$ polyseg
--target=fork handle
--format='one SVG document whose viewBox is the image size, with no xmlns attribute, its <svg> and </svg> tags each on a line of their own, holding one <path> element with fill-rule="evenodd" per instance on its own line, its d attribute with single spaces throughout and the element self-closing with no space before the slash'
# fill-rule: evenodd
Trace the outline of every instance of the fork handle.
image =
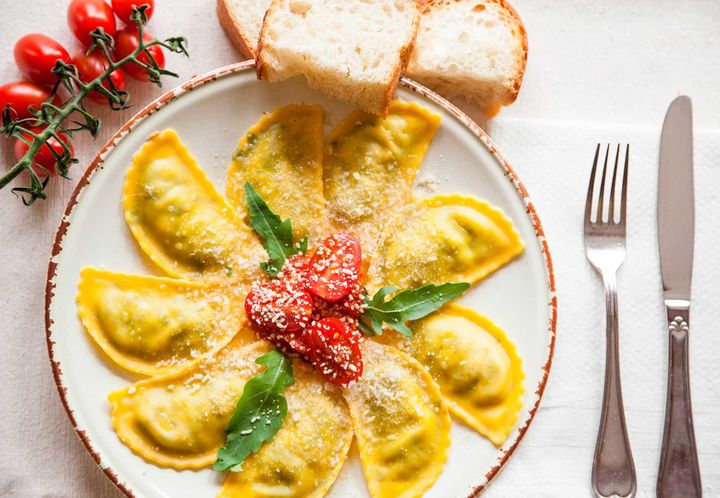
<svg viewBox="0 0 720 498">
<path fill-rule="evenodd" d="M 667 398 L 664 434 L 657 485 L 657 498 L 700 498 L 702 494 L 701 482 L 693 426 L 689 378 L 689 306 L 682 308 L 667 306 L 669 330 L 669 352 Z"/>
<path fill-rule="evenodd" d="M 605 498 L 609 497 L 630 498 L 636 494 L 636 474 L 625 421 L 620 377 L 618 323 L 618 305 L 615 272 L 603 274 L 606 297 L 606 362 L 604 391 L 602 411 L 592 470 L 592 485 L 593 493 L 596 498 Z"/>
</svg>

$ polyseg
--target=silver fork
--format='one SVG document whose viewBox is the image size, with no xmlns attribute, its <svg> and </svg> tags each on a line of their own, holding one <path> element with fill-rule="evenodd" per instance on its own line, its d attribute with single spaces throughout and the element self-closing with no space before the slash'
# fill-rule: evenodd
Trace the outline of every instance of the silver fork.
<svg viewBox="0 0 720 498">
<path fill-rule="evenodd" d="M 618 305 L 616 283 L 616 274 L 625 257 L 625 248 L 627 209 L 627 184 L 629 164 L 629 144 L 625 149 L 625 158 L 623 167 L 619 219 L 616 215 L 616 187 L 621 148 L 618 143 L 615 157 L 607 209 L 605 211 L 605 191 L 608 178 L 608 159 L 610 155 L 610 145 L 606 147 L 601 179 L 599 183 L 599 195 L 595 195 L 595 182 L 601 148 L 598 143 L 595 154 L 587 195 L 584 218 L 584 232 L 586 256 L 603 280 L 606 300 L 606 351 L 605 380 L 602 412 L 592 470 L 592 487 L 594 496 L 598 498 L 616 497 L 621 498 L 634 497 L 636 490 L 636 475 L 625 420 L 620 378 Z M 596 207 L 592 210 L 594 198 Z"/>
</svg>

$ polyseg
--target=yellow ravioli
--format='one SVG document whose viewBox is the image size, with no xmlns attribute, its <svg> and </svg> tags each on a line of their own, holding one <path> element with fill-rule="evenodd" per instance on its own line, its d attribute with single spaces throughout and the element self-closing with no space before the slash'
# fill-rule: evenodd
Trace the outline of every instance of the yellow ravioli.
<svg viewBox="0 0 720 498">
<path fill-rule="evenodd" d="M 384 282 L 402 289 L 419 287 L 429 283 L 437 284 L 462 281 L 473 283 L 485 277 L 513 259 L 523 251 L 524 246 L 511 221 L 498 209 L 483 201 L 460 195 L 438 195 L 423 201 L 421 205 L 403 218 L 400 228 L 389 238 L 384 255 Z"/>
<path fill-rule="evenodd" d="M 112 425 L 120 440 L 136 453 L 152 463 L 177 469 L 195 469 L 211 465 L 216 459 L 216 453 L 225 441 L 225 428 L 248 380 L 258 374 L 263 367 L 255 363 L 256 358 L 272 349 L 268 343 L 261 341 L 250 344 L 234 339 L 216 354 L 189 368 L 173 374 L 154 377 L 138 382 L 130 387 L 110 394 L 109 400 L 112 405 Z"/>
<path fill-rule="evenodd" d="M 242 307 L 244 292 L 241 287 L 223 290 L 200 283 L 158 277 L 127 275 L 94 268 L 84 268 L 81 273 L 78 297 L 78 313 L 88 333 L 104 353 L 118 365 L 132 372 L 147 375 L 156 375 L 183 368 L 221 348 L 237 333 L 248 342 L 254 341 L 254 334 L 247 328 Z"/>
<path fill-rule="evenodd" d="M 228 172 L 227 197 L 231 205 L 242 212 L 246 209 L 244 186 L 248 181 L 263 198 L 271 209 L 283 219 L 291 219 L 295 241 L 309 236 L 313 245 L 317 244 L 317 238 L 327 234 L 328 229 L 323 192 L 322 169 L 324 110 L 318 105 L 293 104 L 278 108 L 266 115 L 241 138 Z"/>
<path fill-rule="evenodd" d="M 212 185 L 173 130 L 168 129 L 150 137 L 133 159 L 133 163 L 128 172 L 124 192 L 123 205 L 127 222 L 139 245 L 155 263 L 172 276 L 193 279 L 234 280 L 242 279 L 249 280 L 259 272 L 259 262 L 264 256 L 261 246 L 248 226 L 239 218 Z"/>
<path fill-rule="evenodd" d="M 415 358 L 426 368 L 437 383 L 452 412 L 499 447 L 503 443 L 516 423 L 524 392 L 522 363 L 514 346 L 503 332 L 488 319 L 467 308 L 452 303 L 424 319 L 408 323 L 415 334 L 411 339 L 392 333 L 383 334 L 381 341 L 392 344 Z"/>
<path fill-rule="evenodd" d="M 359 111 L 355 111 L 345 118 L 328 136 L 324 164 L 324 193 L 327 200 L 331 221 L 337 229 L 352 232 L 358 236 L 362 244 L 363 256 L 372 259 L 376 255 L 383 233 L 410 200 L 412 183 L 440 121 L 438 116 L 413 103 L 394 100 L 387 118 L 382 118 Z"/>
<path fill-rule="evenodd" d="M 362 463 L 372 498 L 413 498 L 422 496 L 435 482 L 443 470 L 449 445 L 450 420 L 447 409 L 436 384 L 422 366 L 415 360 L 393 348 L 366 340 L 362 347 L 364 370 L 362 377 L 344 391 L 354 424 Z"/>
<path fill-rule="evenodd" d="M 288 413 L 283 425 L 273 438 L 262 445 L 259 451 L 246 459 L 242 464 L 242 470 L 237 473 L 229 473 L 218 498 L 321 498 L 333 484 L 347 456 L 353 434 L 351 419 L 346 405 L 339 390 L 325 382 L 322 377 L 300 361 L 295 361 L 292 366 L 296 382 L 285 391 L 288 407 Z"/>
</svg>

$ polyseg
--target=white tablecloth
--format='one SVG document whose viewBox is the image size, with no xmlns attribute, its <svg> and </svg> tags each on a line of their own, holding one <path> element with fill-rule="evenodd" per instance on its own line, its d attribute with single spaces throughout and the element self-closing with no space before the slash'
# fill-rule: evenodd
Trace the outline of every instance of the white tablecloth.
<svg viewBox="0 0 720 498">
<path fill-rule="evenodd" d="M 639 496 L 652 496 L 659 452 L 665 388 L 665 351 L 653 215 L 659 126 L 668 103 L 679 93 L 693 95 L 698 133 L 696 146 L 698 223 L 691 350 L 696 427 L 706 496 L 720 495 L 720 433 L 716 414 L 720 407 L 719 338 L 713 318 L 719 296 L 719 271 L 713 250 L 720 244 L 720 230 L 715 213 L 720 182 L 720 134 L 710 129 L 720 129 L 720 37 L 716 25 L 720 18 L 720 3 L 713 0 L 649 0 L 596 2 L 589 0 L 513 0 L 529 31 L 530 58 L 524 86 L 517 103 L 487 126 L 528 187 L 543 220 L 556 266 L 560 312 L 556 357 L 545 398 L 526 440 L 485 495 L 497 497 L 589 496 L 589 477 L 602 388 L 603 342 L 601 288 L 582 254 L 580 213 L 594 144 L 598 141 L 622 141 L 634 144 L 628 257 L 620 277 L 622 366 L 628 422 L 639 478 Z M 54 233 L 74 182 L 63 181 L 49 188 L 50 199 L 27 210 L 6 190 L 0 191 L 0 317 L 3 329 L 0 363 L 3 381 L 0 414 L 0 497 L 119 498 L 120 494 L 102 475 L 73 433 L 55 391 L 45 348 L 43 313 L 45 273 Z M 190 39 L 191 60 L 171 56 L 167 64 L 184 78 L 238 60 L 238 55 L 219 28 L 212 0 L 158 0 L 157 13 L 149 28 L 159 36 L 184 35 Z M 20 77 L 10 56 L 15 40 L 25 32 L 42 31 L 75 48 L 64 22 L 66 0 L 35 0 L 31 2 L 0 2 L 0 73 L 4 82 Z M 75 145 L 81 162 L 74 179 L 106 139 L 133 111 L 113 114 L 103 111 L 104 131 L 96 143 L 84 137 Z M 134 100 L 140 106 L 161 91 L 156 89 L 132 84 Z M 1 141 L 0 162 L 8 165 L 12 159 L 11 144 Z"/>
</svg>

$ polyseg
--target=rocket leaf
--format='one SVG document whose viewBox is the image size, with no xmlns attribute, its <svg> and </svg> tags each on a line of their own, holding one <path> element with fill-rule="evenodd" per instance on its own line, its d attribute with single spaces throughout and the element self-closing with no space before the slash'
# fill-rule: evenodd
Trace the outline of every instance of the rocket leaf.
<svg viewBox="0 0 720 498">
<path fill-rule="evenodd" d="M 221 471 L 229 470 L 235 472 L 242 471 L 241 463 L 251 454 L 257 452 L 263 443 L 273 437 L 281 427 L 287 414 L 287 400 L 281 395 L 286 388 L 294 383 L 291 361 L 276 349 L 259 357 L 255 362 L 266 367 L 264 371 L 248 381 L 238 402 L 232 417 L 225 430 L 227 435 L 225 445 L 218 452 L 216 461 L 213 466 L 214 470 Z"/>
<path fill-rule="evenodd" d="M 395 287 L 390 286 L 381 288 L 371 299 L 366 299 L 366 309 L 361 317 L 360 328 L 367 335 L 382 335 L 382 322 L 407 337 L 412 337 L 412 332 L 404 322 L 421 318 L 435 311 L 451 300 L 463 293 L 471 286 L 467 283 L 460 283 L 447 283 L 440 285 L 429 284 L 414 290 L 405 290 L 398 293 L 389 300 L 386 300 L 387 296 L 397 291 Z"/>
</svg>

